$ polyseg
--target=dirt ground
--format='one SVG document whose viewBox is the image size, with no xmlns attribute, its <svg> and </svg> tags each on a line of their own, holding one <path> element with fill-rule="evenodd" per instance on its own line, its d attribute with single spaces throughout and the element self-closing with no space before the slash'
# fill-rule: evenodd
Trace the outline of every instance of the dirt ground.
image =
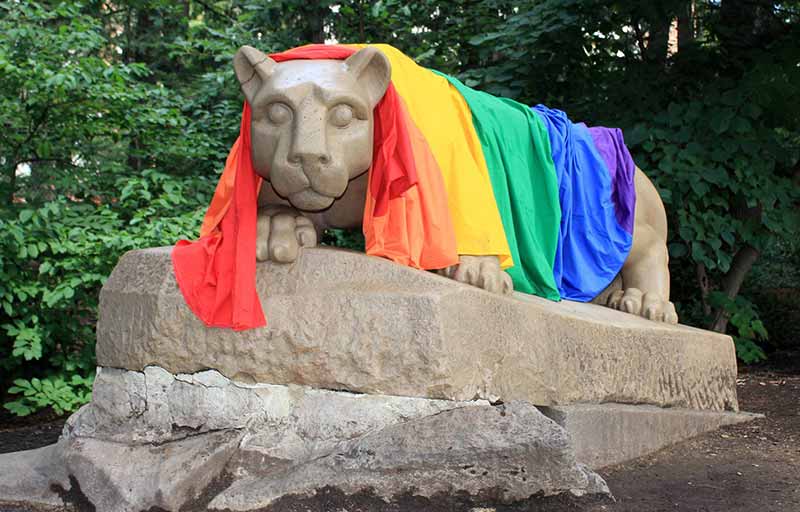
<svg viewBox="0 0 800 512">
<path fill-rule="evenodd" d="M 499 512 L 553 510 L 596 512 L 651 512 L 670 511 L 703 512 L 800 512 L 800 353 L 773 355 L 769 367 L 742 369 L 738 383 L 739 401 L 742 411 L 765 413 L 765 418 L 749 423 L 721 429 L 625 464 L 600 470 L 616 498 L 616 503 L 565 502 L 557 501 L 544 503 L 535 499 L 515 506 L 491 508 L 473 508 L 457 497 L 435 501 L 407 499 L 404 505 L 374 507 L 379 503 L 368 496 L 345 497 L 333 491 L 319 494 L 319 499 L 293 500 L 273 510 L 327 512 L 379 510 L 392 511 L 495 511 Z M 0 453 L 32 448 L 52 443 L 57 439 L 64 419 L 45 413 L 25 420 L 0 413 Z"/>
<path fill-rule="evenodd" d="M 625 464 L 599 471 L 606 480 L 616 499 L 616 503 L 591 509 L 592 511 L 635 512 L 683 511 L 692 512 L 800 512 L 800 372 L 754 370 L 741 372 L 738 382 L 739 401 L 741 410 L 762 413 L 767 417 L 753 422 L 721 429 Z"/>
</svg>

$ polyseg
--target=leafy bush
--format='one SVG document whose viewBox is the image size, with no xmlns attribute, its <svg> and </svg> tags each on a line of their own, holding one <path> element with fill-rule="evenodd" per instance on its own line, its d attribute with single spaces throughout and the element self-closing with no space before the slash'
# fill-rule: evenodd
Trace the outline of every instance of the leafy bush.
<svg viewBox="0 0 800 512">
<path fill-rule="evenodd" d="M 663 0 L 657 2 L 581 0 L 332 1 L 253 1 L 177 2 L 163 0 L 129 2 L 33 1 L 0 3 L 0 109 L 5 115 L 0 141 L 0 393 L 8 389 L 7 407 L 19 415 L 48 406 L 65 413 L 87 400 L 94 366 L 94 329 L 99 289 L 121 254 L 130 249 L 173 243 L 177 238 L 194 236 L 227 151 L 236 134 L 242 102 L 230 63 L 237 46 L 248 43 L 268 52 L 325 40 L 391 43 L 427 66 L 459 76 L 469 85 L 531 104 L 541 103 L 567 111 L 572 119 L 623 128 L 638 164 L 653 178 L 668 207 L 673 295 L 683 322 L 732 333 L 742 360 L 762 358 L 766 330 L 784 329 L 784 339 L 792 335 L 780 319 L 796 316 L 796 300 L 783 291 L 780 311 L 769 294 L 743 282 L 754 262 L 758 279 L 777 291 L 796 285 L 798 197 L 800 138 L 800 73 L 797 42 L 800 25 L 796 4 Z M 323 243 L 363 250 L 361 235 L 334 229 L 323 236 Z M 669 27 L 679 18 L 678 53 L 667 54 Z M 790 256 L 772 258 L 776 247 Z"/>
<path fill-rule="evenodd" d="M 200 178 L 176 178 L 148 169 L 140 177 L 116 181 L 116 198 L 97 203 L 58 199 L 37 208 L 18 208 L 14 217 L 0 218 L 0 346 L 0 367 L 5 380 L 14 382 L 8 393 L 19 396 L 4 407 L 22 416 L 44 406 L 52 406 L 57 412 L 70 411 L 88 400 L 95 365 L 94 356 L 95 325 L 99 290 L 121 255 L 132 249 L 163 245 L 167 241 L 196 236 L 214 181 Z"/>
</svg>

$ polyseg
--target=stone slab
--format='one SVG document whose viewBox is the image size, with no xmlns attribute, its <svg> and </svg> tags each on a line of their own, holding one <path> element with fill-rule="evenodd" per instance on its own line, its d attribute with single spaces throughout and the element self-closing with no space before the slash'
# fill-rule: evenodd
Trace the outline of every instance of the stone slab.
<svg viewBox="0 0 800 512">
<path fill-rule="evenodd" d="M 147 366 L 143 372 L 99 367 L 94 383 L 92 401 L 70 417 L 65 425 L 62 438 L 89 438 L 130 445 L 162 444 L 209 432 L 232 430 L 246 432 L 241 445 L 247 449 L 259 451 L 274 459 L 298 460 L 304 457 L 314 458 L 328 452 L 338 443 L 396 423 L 430 415 L 454 408 L 489 405 L 487 401 L 472 401 L 466 402 L 351 393 L 316 389 L 294 385 L 249 384 L 231 380 L 214 370 L 174 375 L 159 367 Z"/>
<path fill-rule="evenodd" d="M 141 372 L 100 367 L 91 402 L 68 420 L 58 444 L 40 450 L 0 455 L 0 503 L 52 504 L 59 498 L 52 485 L 106 512 L 204 510 L 212 499 L 212 509 L 260 510 L 289 495 L 308 496 L 326 488 L 349 494 L 368 492 L 388 501 L 407 495 L 427 497 L 465 493 L 477 502 L 507 502 L 539 496 L 610 496 L 603 479 L 576 459 L 568 432 L 529 403 L 515 402 L 495 406 L 486 401 L 461 402 L 418 398 L 357 394 L 295 386 L 239 383 L 213 370 L 175 375 L 150 365 Z"/>
<path fill-rule="evenodd" d="M 138 512 L 152 509 L 173 511 L 186 510 L 188 505 L 199 499 L 209 485 L 222 474 L 228 462 L 238 449 L 241 433 L 231 430 L 216 432 L 211 432 L 157 445 L 140 445 L 110 442 L 94 438 L 74 437 L 60 439 L 58 448 L 65 463 L 66 471 L 79 485 L 81 494 L 99 511 L 112 512 Z"/>
<path fill-rule="evenodd" d="M 99 365 L 142 371 L 147 365 L 158 365 L 173 373 L 191 373 L 211 368 L 236 381 L 290 384 L 377 394 L 457 400 L 522 400 L 541 405 L 563 405 L 578 402 L 613 402 L 713 410 L 738 410 L 735 385 L 736 361 L 731 337 L 683 326 L 664 325 L 596 305 L 568 302 L 554 303 L 532 296 L 501 297 L 439 276 L 361 254 L 324 248 L 305 250 L 294 264 L 259 263 L 257 270 L 258 288 L 269 326 L 241 332 L 205 327 L 186 307 L 172 272 L 169 247 L 129 252 L 123 256 L 101 292 L 97 352 Z"/>
<path fill-rule="evenodd" d="M 686 409 L 667 409 L 644 405 L 610 404 L 576 404 L 567 406 L 541 407 L 540 411 L 566 429 L 572 437 L 577 459 L 595 469 L 621 463 L 649 454 L 668 446 L 725 426 L 751 421 L 764 416 L 759 414 L 692 410 Z"/>
<path fill-rule="evenodd" d="M 63 504 L 62 498 L 50 488 L 52 483 L 63 483 L 69 480 L 66 468 L 55 445 L 26 451 L 0 454 L 0 511 L 5 507 L 18 506 L 35 507 L 42 510 L 60 509 Z"/>
<path fill-rule="evenodd" d="M 368 491 L 388 501 L 405 494 L 426 497 L 442 494 L 464 493 L 484 499 L 489 495 L 498 505 L 523 500 L 535 495 L 546 496 L 568 493 L 572 495 L 611 495 L 605 482 L 595 473 L 576 461 L 566 432 L 531 405 L 519 402 L 496 406 L 487 405 L 452 409 L 440 413 L 395 424 L 344 443 L 329 455 L 278 469 L 270 468 L 240 478 L 210 502 L 208 509 L 241 512 L 266 508 L 283 496 L 309 496 L 326 487 L 338 489 L 349 495 Z"/>
</svg>

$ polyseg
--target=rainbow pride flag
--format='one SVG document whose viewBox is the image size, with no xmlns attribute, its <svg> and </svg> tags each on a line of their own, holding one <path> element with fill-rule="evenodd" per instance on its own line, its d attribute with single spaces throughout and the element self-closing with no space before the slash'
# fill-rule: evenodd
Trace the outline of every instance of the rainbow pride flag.
<svg viewBox="0 0 800 512">
<path fill-rule="evenodd" d="M 458 255 L 495 255 L 512 278 L 516 290 L 554 300 L 590 301 L 614 279 L 631 249 L 635 203 L 634 164 L 619 129 L 589 127 L 571 122 L 563 112 L 538 105 L 531 107 L 466 87 L 458 79 L 421 67 L 396 48 L 376 44 L 392 64 L 391 85 L 374 112 L 374 154 L 364 212 L 363 226 L 367 253 L 420 269 L 439 269 L 458 263 Z M 232 149 L 196 242 L 179 241 L 172 252 L 176 278 L 189 307 L 207 325 L 242 330 L 267 324 L 255 287 L 256 202 L 262 179 L 254 173 L 250 156 L 250 107 L 245 103 L 239 137 Z M 308 45 L 270 56 L 278 62 L 295 59 L 344 59 L 367 45 Z"/>
</svg>

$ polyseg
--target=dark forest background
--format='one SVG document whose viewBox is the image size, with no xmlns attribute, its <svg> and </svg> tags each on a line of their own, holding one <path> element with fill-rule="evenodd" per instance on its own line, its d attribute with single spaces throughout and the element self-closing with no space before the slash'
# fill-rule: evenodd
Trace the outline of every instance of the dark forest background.
<svg viewBox="0 0 800 512">
<path fill-rule="evenodd" d="M 99 288 L 123 251 L 195 237 L 229 147 L 237 135 L 242 101 L 230 62 L 237 47 L 247 43 L 270 53 L 309 42 L 383 42 L 393 44 L 425 66 L 456 75 L 471 86 L 531 104 L 544 103 L 589 124 L 621 127 L 638 163 L 655 181 L 670 214 L 673 295 L 683 322 L 733 335 L 741 361 L 752 363 L 800 343 L 800 230 L 800 1 L 732 0 L 481 0 L 418 1 L 308 0 L 159 0 L 53 2 L 7 1 L 0 3 L 0 385 L 0 399 L 17 415 L 52 406 L 57 412 L 73 410 L 88 399 L 94 372 L 94 330 Z M 343 245 L 358 244 L 357 235 L 331 232 L 327 240 Z"/>
</svg>

